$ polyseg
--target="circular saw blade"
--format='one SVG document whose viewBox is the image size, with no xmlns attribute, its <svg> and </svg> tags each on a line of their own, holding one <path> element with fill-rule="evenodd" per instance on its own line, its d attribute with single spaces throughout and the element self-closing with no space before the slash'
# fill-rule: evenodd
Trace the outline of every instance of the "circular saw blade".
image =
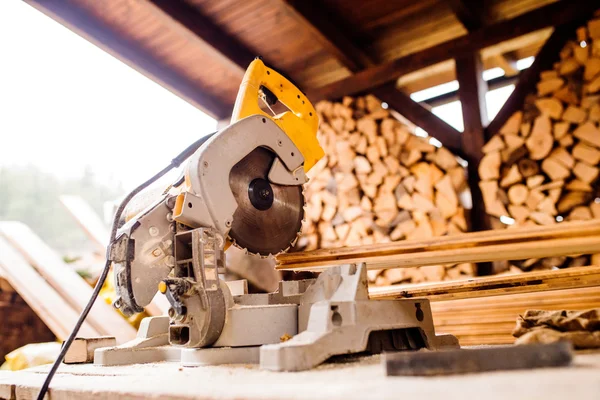
<svg viewBox="0 0 600 400">
<path fill-rule="evenodd" d="M 304 198 L 302 185 L 292 186 L 279 185 L 268 182 L 268 174 L 276 155 L 267 149 L 259 147 L 254 150 L 235 165 L 230 172 L 229 179 L 230 187 L 238 205 L 233 217 L 233 221 L 229 236 L 234 245 L 250 252 L 264 256 L 273 255 L 283 252 L 293 245 L 301 229 L 304 212 Z"/>
</svg>

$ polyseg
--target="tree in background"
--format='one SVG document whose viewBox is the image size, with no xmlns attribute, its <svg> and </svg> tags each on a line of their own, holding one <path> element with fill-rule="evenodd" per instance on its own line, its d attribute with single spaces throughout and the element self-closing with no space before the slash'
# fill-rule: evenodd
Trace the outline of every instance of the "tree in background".
<svg viewBox="0 0 600 400">
<path fill-rule="evenodd" d="M 0 168 L 0 221 L 20 221 L 26 224 L 46 242 L 51 246 L 62 252 L 70 252 L 79 253 L 92 249 L 84 233 L 74 220 L 60 203 L 59 196 L 67 194 L 80 196 L 85 199 L 98 214 L 102 215 L 103 204 L 107 201 L 113 201 L 125 193 L 120 184 L 110 185 L 99 182 L 91 169 L 85 168 L 80 179 L 61 180 L 37 167 L 33 166 L 24 167 L 8 167 Z"/>
</svg>

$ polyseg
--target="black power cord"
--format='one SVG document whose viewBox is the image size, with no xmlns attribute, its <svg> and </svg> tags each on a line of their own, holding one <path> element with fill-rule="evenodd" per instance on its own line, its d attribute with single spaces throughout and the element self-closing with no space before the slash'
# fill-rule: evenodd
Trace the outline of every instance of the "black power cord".
<svg viewBox="0 0 600 400">
<path fill-rule="evenodd" d="M 132 199 L 143 190 L 162 177 L 172 169 L 177 168 L 210 138 L 217 132 L 214 132 L 199 139 L 184 150 L 176 157 L 172 160 L 170 164 L 152 177 L 137 187 L 132 191 L 123 199 L 118 208 L 113 219 L 109 243 L 108 251 L 110 251 L 110 246 L 115 240 L 119 222 L 125 208 Z M 47 375 L 38 395 L 37 400 L 43 400 L 48 390 L 51 381 L 71 345 L 90 311 L 98 296 L 100 291 L 104 284 L 110 269 L 111 261 L 107 259 L 103 270 L 98 280 L 88 303 L 81 313 L 72 331 L 67 339 L 64 343 L 58 356 Z"/>
</svg>

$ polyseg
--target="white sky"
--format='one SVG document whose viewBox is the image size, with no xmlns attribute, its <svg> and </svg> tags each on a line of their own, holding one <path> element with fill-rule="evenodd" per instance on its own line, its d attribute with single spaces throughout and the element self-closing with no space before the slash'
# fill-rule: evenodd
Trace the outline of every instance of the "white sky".
<svg viewBox="0 0 600 400">
<path fill-rule="evenodd" d="M 131 188 L 163 167 L 181 150 L 201 136 L 216 130 L 216 121 L 175 95 L 35 9 L 18 0 L 0 0 L 0 166 L 34 164 L 60 177 L 80 177 L 85 166 L 89 166 L 106 182 L 122 182 L 126 188 Z"/>
</svg>

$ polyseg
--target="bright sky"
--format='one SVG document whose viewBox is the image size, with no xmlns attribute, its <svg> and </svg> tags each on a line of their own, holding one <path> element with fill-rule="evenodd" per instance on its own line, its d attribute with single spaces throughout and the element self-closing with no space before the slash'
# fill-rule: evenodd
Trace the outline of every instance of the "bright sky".
<svg viewBox="0 0 600 400">
<path fill-rule="evenodd" d="M 216 121 L 204 113 L 40 12 L 18 0 L 0 0 L 0 155 L 0 166 L 35 164 L 60 177 L 80 177 L 85 166 L 90 166 L 99 177 L 108 182 L 122 182 L 127 190 L 153 175 L 189 144 L 198 138 L 216 129 Z"/>
</svg>

